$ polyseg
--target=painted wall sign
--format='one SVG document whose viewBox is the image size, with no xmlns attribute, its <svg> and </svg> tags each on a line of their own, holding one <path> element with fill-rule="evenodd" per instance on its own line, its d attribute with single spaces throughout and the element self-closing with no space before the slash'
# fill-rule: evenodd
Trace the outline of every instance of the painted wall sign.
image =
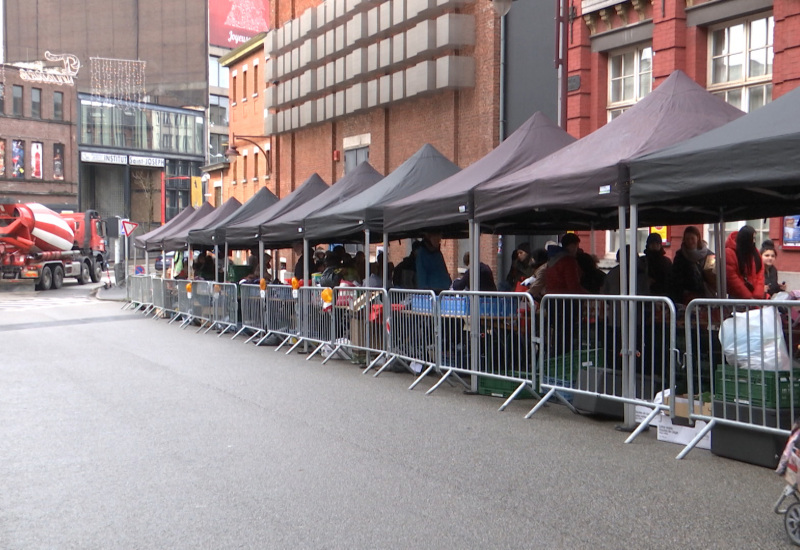
<svg viewBox="0 0 800 550">
<path fill-rule="evenodd" d="M 47 60 L 52 62 L 59 61 L 63 63 L 63 67 L 53 67 L 32 69 L 20 68 L 19 75 L 22 80 L 39 83 L 49 83 L 59 85 L 65 85 L 74 86 L 74 77 L 77 76 L 80 66 L 80 61 L 77 56 L 70 54 L 56 54 L 46 51 L 44 56 Z"/>
<path fill-rule="evenodd" d="M 269 30 L 269 0 L 209 0 L 209 44 L 230 48 L 235 48 L 247 41 L 258 33 Z"/>
</svg>

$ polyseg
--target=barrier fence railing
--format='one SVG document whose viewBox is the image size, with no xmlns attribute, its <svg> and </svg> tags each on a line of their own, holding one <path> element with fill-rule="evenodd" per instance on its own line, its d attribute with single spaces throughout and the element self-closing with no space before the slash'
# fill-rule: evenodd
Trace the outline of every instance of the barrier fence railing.
<svg viewBox="0 0 800 550">
<path fill-rule="evenodd" d="M 151 283 L 152 287 L 153 303 L 152 311 L 154 315 L 154 319 L 158 319 L 160 315 L 162 315 L 165 309 L 165 295 L 164 280 L 160 278 L 153 278 Z"/>
<path fill-rule="evenodd" d="M 270 338 L 275 337 L 280 339 L 280 343 L 276 348 L 276 352 L 292 338 L 297 337 L 298 333 L 297 302 L 297 296 L 299 292 L 286 285 L 268 285 L 266 290 L 265 305 L 265 334 L 257 341 L 256 346 L 268 342 Z"/>
<path fill-rule="evenodd" d="M 348 288 L 344 287 L 332 288 L 331 305 L 332 324 L 335 339 L 331 343 L 332 348 L 323 363 L 345 351 L 352 360 L 356 358 L 356 350 L 364 352 L 364 359 L 368 369 L 386 358 L 385 345 L 386 307 L 389 302 L 386 290 L 381 288 L 361 287 Z"/>
<path fill-rule="evenodd" d="M 389 306 L 385 319 L 387 338 L 385 348 L 389 359 L 373 374 L 377 376 L 396 363 L 414 374 L 423 377 L 438 365 L 438 348 L 437 344 L 438 324 L 437 318 L 438 308 L 435 293 L 431 291 L 418 290 L 390 289 L 388 293 Z M 416 380 L 409 388 L 411 389 L 417 384 Z M 363 371 L 368 373 L 373 365 Z"/>
<path fill-rule="evenodd" d="M 236 332 L 236 328 L 239 321 L 238 316 L 239 312 L 238 285 L 233 283 L 225 283 L 209 281 L 203 284 L 209 288 L 211 303 L 211 321 L 205 332 L 215 328 L 219 331 L 218 338 L 229 331 Z"/>
<path fill-rule="evenodd" d="M 499 409 L 504 410 L 512 400 L 526 392 L 526 396 L 538 397 L 536 362 L 535 316 L 536 306 L 530 294 L 522 293 L 445 291 L 438 296 L 438 336 L 437 343 L 439 350 L 441 378 L 427 393 L 432 393 L 453 374 L 475 377 L 467 386 L 481 393 L 507 398 Z"/>
<path fill-rule="evenodd" d="M 333 296 L 332 289 L 321 287 L 303 287 L 298 289 L 297 308 L 297 340 L 286 353 L 288 354 L 295 350 L 300 344 L 310 343 L 315 344 L 315 349 L 305 359 L 313 358 L 325 345 L 332 346 L 344 338 L 344 327 L 337 327 L 333 326 L 332 303 L 323 299 L 323 294 L 327 296 L 328 292 Z"/>
<path fill-rule="evenodd" d="M 178 300 L 180 287 L 186 283 L 186 281 L 171 279 L 162 279 L 164 303 L 164 312 L 174 319 L 179 312 L 179 305 Z"/>
<path fill-rule="evenodd" d="M 800 363 L 797 358 L 800 341 L 800 301 L 784 300 L 742 300 L 696 299 L 687 306 L 684 316 L 686 357 L 685 385 L 688 397 L 689 419 L 706 423 L 676 458 L 683 458 L 715 427 L 739 429 L 788 436 L 796 419 L 795 409 L 800 405 Z"/>
<path fill-rule="evenodd" d="M 650 296 L 546 295 L 540 304 L 539 323 L 541 347 L 538 359 L 539 382 L 544 396 L 525 417 L 533 416 L 549 399 L 555 397 L 573 409 L 588 407 L 596 411 L 622 415 L 624 404 L 652 408 L 651 412 L 632 433 L 627 442 L 631 441 L 649 425 L 650 421 L 666 407 L 653 402 L 655 395 L 671 387 L 677 353 L 676 342 L 676 318 L 674 305 L 669 298 Z"/>
<path fill-rule="evenodd" d="M 260 286 L 256 284 L 246 284 L 240 283 L 239 286 L 241 321 L 241 328 L 234 334 L 233 339 L 243 332 L 248 331 L 251 333 L 245 343 L 248 343 L 266 333 L 266 311 L 265 307 L 266 293 L 266 289 L 262 290 Z"/>
<path fill-rule="evenodd" d="M 144 308 L 146 309 L 152 306 L 152 280 L 149 276 L 141 275 L 130 277 L 129 292 L 130 299 L 129 306 L 136 310 Z"/>
</svg>

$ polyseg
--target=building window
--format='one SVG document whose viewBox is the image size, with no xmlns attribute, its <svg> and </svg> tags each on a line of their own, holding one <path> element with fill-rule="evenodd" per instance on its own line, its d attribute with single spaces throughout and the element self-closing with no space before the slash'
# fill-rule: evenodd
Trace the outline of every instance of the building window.
<svg viewBox="0 0 800 550">
<path fill-rule="evenodd" d="M 219 126 L 228 127 L 228 120 L 229 98 L 224 96 L 210 95 L 209 119 L 212 126 Z"/>
<path fill-rule="evenodd" d="M 13 85 L 13 115 L 18 116 L 23 116 L 23 87 L 18 85 Z"/>
<path fill-rule="evenodd" d="M 209 86 L 223 88 L 227 89 L 229 86 L 229 71 L 228 67 L 221 66 L 219 63 L 219 57 L 209 57 Z"/>
<path fill-rule="evenodd" d="M 254 170 L 253 181 L 256 182 L 258 181 L 259 173 L 259 153 L 256 151 L 254 151 L 253 160 L 253 168 Z"/>
<path fill-rule="evenodd" d="M 30 173 L 32 178 L 39 179 L 43 179 L 43 143 L 34 141 L 31 145 L 31 154 Z"/>
<path fill-rule="evenodd" d="M 364 147 L 360 147 L 349 149 L 345 151 L 345 173 L 348 173 L 357 167 L 361 163 L 369 160 L 369 146 Z"/>
<path fill-rule="evenodd" d="M 6 139 L 0 139 L 0 177 L 5 176 L 5 161 Z"/>
<path fill-rule="evenodd" d="M 241 179 L 243 183 L 246 183 L 247 179 L 248 167 L 248 159 L 247 155 L 243 155 L 245 156 L 242 156 L 242 170 Z"/>
<path fill-rule="evenodd" d="M 231 91 L 230 98 L 231 96 L 234 100 L 233 104 L 235 104 L 235 100 L 237 97 L 237 77 L 238 76 L 234 75 L 231 80 Z"/>
<path fill-rule="evenodd" d="M 258 95 L 259 88 L 258 71 L 258 65 L 254 65 L 253 68 L 253 95 L 254 97 Z"/>
<path fill-rule="evenodd" d="M 53 179 L 58 180 L 64 180 L 64 144 L 56 143 L 53 147 Z"/>
<path fill-rule="evenodd" d="M 5 113 L 5 85 L 2 83 L 0 83 L 0 116 L 4 115 Z"/>
<path fill-rule="evenodd" d="M 31 114 L 32 118 L 41 119 L 41 102 L 42 90 L 38 88 L 31 88 Z"/>
<path fill-rule="evenodd" d="M 652 46 L 641 46 L 609 55 L 608 66 L 609 70 L 608 115 L 608 121 L 611 121 L 644 97 L 649 94 L 652 89 Z"/>
<path fill-rule="evenodd" d="M 243 71 L 242 76 L 242 101 L 246 101 L 247 99 L 247 71 Z"/>
<path fill-rule="evenodd" d="M 64 96 L 63 92 L 59 92 L 55 91 L 53 97 L 53 120 L 64 120 L 63 106 L 64 104 Z"/>
<path fill-rule="evenodd" d="M 749 112 L 772 101 L 773 44 L 774 20 L 773 16 L 749 18 L 724 27 L 712 29 L 710 36 L 710 69 L 709 90 L 722 97 L 730 104 L 744 111 Z"/>
<path fill-rule="evenodd" d="M 11 156 L 12 165 L 11 178 L 25 178 L 25 141 L 21 140 L 12 140 L 12 158 Z"/>
</svg>

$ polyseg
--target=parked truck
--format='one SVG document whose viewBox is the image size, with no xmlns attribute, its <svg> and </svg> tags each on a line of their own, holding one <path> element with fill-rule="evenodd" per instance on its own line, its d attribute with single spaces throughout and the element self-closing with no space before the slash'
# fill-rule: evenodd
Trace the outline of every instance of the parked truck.
<svg viewBox="0 0 800 550">
<path fill-rule="evenodd" d="M 58 213 L 38 203 L 0 204 L 0 282 L 11 282 L 32 281 L 38 291 L 61 287 L 65 277 L 75 277 L 79 284 L 101 281 L 102 273 L 106 268 L 107 254 L 106 224 L 94 209 L 81 213 Z"/>
</svg>

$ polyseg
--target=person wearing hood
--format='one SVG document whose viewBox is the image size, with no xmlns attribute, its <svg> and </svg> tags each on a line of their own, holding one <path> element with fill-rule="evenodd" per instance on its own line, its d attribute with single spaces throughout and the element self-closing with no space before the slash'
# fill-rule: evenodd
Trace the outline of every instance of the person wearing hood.
<svg viewBox="0 0 800 550">
<path fill-rule="evenodd" d="M 581 285 L 582 272 L 577 261 L 577 257 L 580 240 L 575 233 L 567 233 L 562 237 L 560 250 L 553 247 L 548 248 L 548 255 L 550 255 L 545 273 L 545 285 L 547 294 L 588 294 L 587 290 Z"/>
<path fill-rule="evenodd" d="M 745 225 L 737 232 L 732 232 L 726 241 L 726 277 L 728 294 L 731 299 L 764 299 L 764 270 L 761 255 L 755 243 L 755 229 L 751 226 Z"/>
<path fill-rule="evenodd" d="M 715 281 L 715 256 L 702 239 L 699 229 L 694 226 L 687 226 L 684 232 L 681 247 L 674 256 L 672 267 L 672 298 L 678 304 L 688 304 L 693 298 L 708 298 L 716 296 L 712 285 Z"/>
<path fill-rule="evenodd" d="M 425 234 L 422 244 L 417 252 L 416 259 L 416 268 L 417 288 L 425 290 L 433 290 L 437 293 L 450 288 L 452 282 L 441 249 L 442 234 L 438 232 L 431 232 Z"/>
<path fill-rule="evenodd" d="M 672 263 L 670 259 L 666 257 L 666 253 L 663 247 L 662 238 L 660 234 L 656 233 L 652 233 L 647 236 L 646 245 L 644 251 L 644 263 L 647 294 L 657 296 L 665 296 L 669 295 L 670 287 L 670 279 L 672 268 Z"/>
</svg>

